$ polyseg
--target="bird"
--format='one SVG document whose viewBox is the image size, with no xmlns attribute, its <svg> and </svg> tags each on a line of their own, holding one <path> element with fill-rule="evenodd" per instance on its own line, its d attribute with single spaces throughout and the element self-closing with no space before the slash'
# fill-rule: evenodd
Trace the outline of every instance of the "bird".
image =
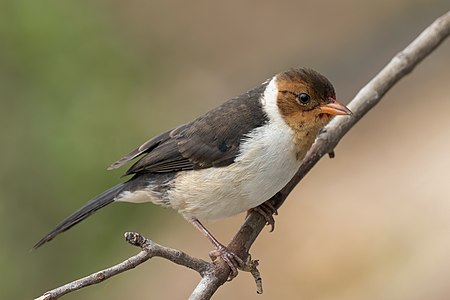
<svg viewBox="0 0 450 300">
<path fill-rule="evenodd" d="M 98 195 L 64 220 L 34 245 L 36 249 L 104 207 L 114 202 L 151 203 L 174 209 L 199 230 L 213 243 L 217 256 L 221 256 L 231 269 L 232 276 L 236 276 L 238 267 L 243 264 L 243 260 L 230 251 L 213 236 L 201 222 L 229 217 L 259 207 L 283 188 L 294 176 L 319 132 L 335 115 L 352 115 L 351 111 L 343 104 L 337 101 L 334 87 L 327 78 L 312 68 L 293 68 L 275 75 L 256 87 L 227 101 L 192 121 L 165 132 L 147 141 L 111 165 L 108 169 L 116 169 L 138 158 L 124 174 L 130 178 Z M 267 211 L 267 208 L 258 211 Z"/>
</svg>

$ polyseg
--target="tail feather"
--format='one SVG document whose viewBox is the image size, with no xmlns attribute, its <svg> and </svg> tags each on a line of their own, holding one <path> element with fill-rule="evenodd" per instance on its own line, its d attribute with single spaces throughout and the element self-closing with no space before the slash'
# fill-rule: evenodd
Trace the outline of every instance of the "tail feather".
<svg viewBox="0 0 450 300">
<path fill-rule="evenodd" d="M 125 188 L 126 182 L 115 186 L 107 190 L 101 194 L 97 196 L 91 200 L 82 207 L 60 223 L 50 232 L 33 246 L 34 249 L 37 249 L 45 243 L 51 240 L 59 234 L 67 230 L 83 220 L 98 210 L 113 202 L 116 196 Z"/>
</svg>

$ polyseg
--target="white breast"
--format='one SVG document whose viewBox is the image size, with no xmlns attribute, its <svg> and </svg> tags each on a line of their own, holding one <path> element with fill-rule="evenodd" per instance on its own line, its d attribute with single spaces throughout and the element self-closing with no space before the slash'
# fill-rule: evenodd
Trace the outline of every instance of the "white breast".
<svg viewBox="0 0 450 300">
<path fill-rule="evenodd" d="M 285 186 L 294 175 L 302 162 L 297 159 L 295 145 L 293 139 L 294 133 L 281 117 L 276 104 L 277 90 L 276 83 L 273 78 L 267 86 L 264 96 L 261 100 L 263 107 L 270 121 L 265 125 L 251 131 L 246 139 L 240 146 L 240 153 L 233 164 L 225 167 L 203 169 L 190 172 L 183 172 L 177 175 L 173 187 L 168 193 L 171 206 L 187 218 L 214 219 L 231 216 L 257 206 L 270 198 Z"/>
</svg>

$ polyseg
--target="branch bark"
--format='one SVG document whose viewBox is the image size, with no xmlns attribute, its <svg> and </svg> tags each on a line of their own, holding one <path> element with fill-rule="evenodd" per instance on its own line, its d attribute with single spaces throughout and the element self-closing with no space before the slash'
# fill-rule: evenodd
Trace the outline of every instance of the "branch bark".
<svg viewBox="0 0 450 300">
<path fill-rule="evenodd" d="M 365 86 L 361 89 L 348 106 L 353 112 L 353 116 L 349 118 L 336 118 L 329 123 L 318 137 L 306 157 L 298 172 L 284 188 L 269 200 L 275 208 L 279 208 L 293 189 L 324 155 L 333 153 L 334 149 L 342 138 L 364 115 L 380 101 L 384 94 L 402 78 L 409 73 L 450 35 L 450 11 L 436 20 L 417 37 L 413 42 L 400 52 Z M 126 233 L 126 240 L 133 245 L 141 247 L 142 251 L 119 264 L 77 280 L 55 289 L 47 292 L 37 299 L 42 300 L 56 299 L 68 293 L 103 281 L 122 272 L 129 270 L 143 263 L 152 257 L 159 256 L 197 271 L 202 277 L 189 299 L 194 300 L 210 299 L 217 289 L 226 282 L 230 274 L 230 269 L 224 261 L 218 259 L 212 263 L 192 257 L 181 251 L 161 246 L 135 233 Z M 265 226 L 266 221 L 259 213 L 251 213 L 227 247 L 241 258 L 249 258 L 249 249 Z M 256 268 L 258 262 L 248 259 L 249 263 L 248 271 L 252 273 L 257 284 L 257 291 L 262 292 L 261 279 Z"/>
<path fill-rule="evenodd" d="M 213 264 L 200 259 L 192 257 L 182 251 L 162 246 L 144 237 L 137 233 L 127 232 L 125 235 L 125 240 L 134 246 L 140 247 L 141 251 L 137 254 L 116 265 L 111 267 L 74 281 L 52 290 L 45 293 L 40 297 L 34 300 L 48 300 L 57 299 L 64 295 L 88 286 L 102 282 L 110 278 L 123 272 L 134 268 L 148 260 L 154 257 L 161 257 L 169 260 L 175 263 L 197 271 L 203 278 L 210 276 L 209 274 L 213 272 Z"/>
</svg>

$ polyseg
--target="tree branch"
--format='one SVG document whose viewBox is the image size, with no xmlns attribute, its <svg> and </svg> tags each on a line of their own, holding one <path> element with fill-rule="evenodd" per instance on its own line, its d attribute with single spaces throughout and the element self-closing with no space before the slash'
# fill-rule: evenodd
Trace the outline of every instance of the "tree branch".
<svg viewBox="0 0 450 300">
<path fill-rule="evenodd" d="M 275 208 L 279 208 L 290 193 L 303 178 L 325 154 L 331 153 L 343 136 L 372 108 L 379 102 L 384 94 L 398 81 L 414 69 L 418 64 L 450 35 L 450 12 L 448 12 L 435 21 L 427 28 L 409 45 L 392 59 L 368 84 L 361 89 L 348 106 L 353 113 L 351 118 L 335 118 L 328 124 L 319 136 L 306 156 L 302 165 L 294 177 L 282 190 L 269 200 Z M 266 220 L 259 213 L 251 213 L 227 247 L 241 257 L 246 257 L 251 246 L 266 224 Z M 225 283 L 231 270 L 222 262 L 217 266 L 216 273 L 217 278 L 204 288 L 204 295 L 196 296 L 192 293 L 191 300 L 209 299 L 221 285 Z"/>
<path fill-rule="evenodd" d="M 127 242 L 142 249 L 137 255 L 133 256 L 118 264 L 109 268 L 105 269 L 69 283 L 45 293 L 40 297 L 34 300 L 48 300 L 57 299 L 66 294 L 94 284 L 96 284 L 106 280 L 111 277 L 119 274 L 123 272 L 134 268 L 148 260 L 154 257 L 161 257 L 169 260 L 179 265 L 185 266 L 198 272 L 203 278 L 207 278 L 213 271 L 213 264 L 190 256 L 184 252 L 162 246 L 144 237 L 137 233 L 128 232 L 124 234 Z"/>
<path fill-rule="evenodd" d="M 324 155 L 328 153 L 332 156 L 333 150 L 342 138 L 363 116 L 381 100 L 382 96 L 402 78 L 409 73 L 427 56 L 450 35 L 450 12 L 447 12 L 428 27 L 409 45 L 389 62 L 366 86 L 361 89 L 348 106 L 354 112 L 351 118 L 336 118 L 331 121 L 317 138 L 296 175 L 282 190 L 269 200 L 275 208 L 279 208 L 293 189 Z M 147 239 L 136 233 L 125 233 L 126 240 L 133 245 L 141 247 L 142 251 L 121 263 L 47 292 L 37 299 L 42 300 L 56 299 L 68 293 L 103 281 L 122 272 L 129 270 L 156 256 L 165 258 L 177 264 L 185 266 L 198 272 L 203 277 L 188 299 L 195 300 L 210 299 L 217 289 L 226 282 L 230 274 L 230 270 L 227 264 L 222 260 L 218 259 L 211 263 L 192 257 L 181 251 L 161 246 Z M 257 284 L 257 291 L 262 293 L 261 279 L 256 268 L 258 262 L 249 260 L 249 249 L 265 226 L 266 221 L 259 213 L 251 213 L 227 247 L 241 258 L 248 258 L 248 267 L 245 271 L 251 272 Z"/>
</svg>

